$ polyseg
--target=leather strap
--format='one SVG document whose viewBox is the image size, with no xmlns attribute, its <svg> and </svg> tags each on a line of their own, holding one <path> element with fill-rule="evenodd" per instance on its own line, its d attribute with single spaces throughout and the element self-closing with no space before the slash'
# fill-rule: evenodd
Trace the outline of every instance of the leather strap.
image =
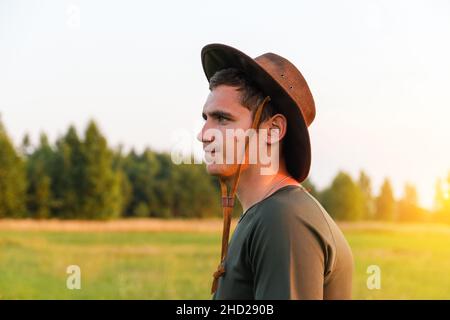
<svg viewBox="0 0 450 320">
<path fill-rule="evenodd" d="M 239 163 L 231 191 L 228 196 L 228 188 L 224 178 L 219 178 L 221 190 L 222 199 L 223 223 L 222 245 L 221 252 L 221 261 L 213 275 L 213 281 L 211 291 L 211 295 L 216 292 L 218 284 L 218 280 L 225 272 L 224 263 L 228 249 L 229 236 L 232 212 L 234 207 L 234 201 L 243 163 L 247 157 L 249 138 L 245 140 L 245 148 L 242 161 Z M 261 115 L 264 107 L 271 99 L 267 95 L 257 109 L 254 116 L 251 129 L 255 130 L 259 127 Z"/>
</svg>

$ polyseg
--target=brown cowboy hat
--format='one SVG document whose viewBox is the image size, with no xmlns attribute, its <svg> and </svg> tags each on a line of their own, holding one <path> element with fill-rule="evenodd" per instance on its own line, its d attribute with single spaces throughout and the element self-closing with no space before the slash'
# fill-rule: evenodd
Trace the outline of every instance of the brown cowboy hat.
<svg viewBox="0 0 450 320">
<path fill-rule="evenodd" d="M 273 53 L 266 53 L 253 59 L 235 48 L 221 44 L 210 44 L 203 47 L 201 53 L 202 65 L 208 81 L 218 70 L 229 68 L 236 68 L 244 72 L 258 87 L 264 94 L 269 95 L 276 110 L 285 116 L 288 122 L 287 131 L 284 141 L 284 153 L 287 169 L 291 176 L 301 183 L 307 178 L 310 169 L 311 159 L 311 149 L 308 128 L 315 116 L 315 106 L 312 94 L 304 78 L 298 69 L 286 59 Z"/>
</svg>

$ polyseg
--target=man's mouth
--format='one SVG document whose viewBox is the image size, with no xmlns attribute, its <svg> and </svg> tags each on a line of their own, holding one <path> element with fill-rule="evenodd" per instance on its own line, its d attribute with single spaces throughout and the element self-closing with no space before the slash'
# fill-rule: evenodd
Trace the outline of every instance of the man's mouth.
<svg viewBox="0 0 450 320">
<path fill-rule="evenodd" d="M 210 154 L 211 155 L 215 154 L 216 150 L 214 149 L 210 150 L 207 148 L 204 149 L 205 154 Z"/>
</svg>

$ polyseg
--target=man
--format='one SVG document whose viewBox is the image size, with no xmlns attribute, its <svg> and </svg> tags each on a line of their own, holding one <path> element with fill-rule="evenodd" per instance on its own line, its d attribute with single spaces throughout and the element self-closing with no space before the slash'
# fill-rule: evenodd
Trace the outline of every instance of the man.
<svg viewBox="0 0 450 320">
<path fill-rule="evenodd" d="M 202 49 L 202 60 L 203 68 L 209 82 L 210 93 L 203 108 L 204 126 L 198 136 L 204 147 L 207 164 L 207 172 L 218 177 L 221 184 L 224 221 L 221 261 L 214 275 L 212 291 L 214 299 L 347 299 L 351 298 L 353 262 L 351 251 L 341 231 L 321 205 L 300 184 L 308 176 L 311 160 L 311 151 L 308 128 L 315 116 L 315 108 L 313 98 L 306 82 L 296 67 L 284 58 L 270 52 L 253 59 L 236 49 L 222 44 L 211 44 Z M 228 244 L 229 228 L 235 193 L 242 205 L 244 211 Z M 260 153 L 257 161 L 252 163 L 249 158 L 265 149 L 272 160 L 272 170 L 265 170 Z M 226 133 L 258 128 L 256 132 L 248 134 L 243 147 L 235 146 L 238 137 Z M 255 136 L 260 144 L 255 148 L 248 147 Z"/>
</svg>

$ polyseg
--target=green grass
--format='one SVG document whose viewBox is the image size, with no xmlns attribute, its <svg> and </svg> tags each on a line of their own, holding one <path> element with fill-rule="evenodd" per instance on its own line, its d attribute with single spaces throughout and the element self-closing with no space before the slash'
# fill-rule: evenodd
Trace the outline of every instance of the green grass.
<svg viewBox="0 0 450 320">
<path fill-rule="evenodd" d="M 0 299 L 136 299 L 210 299 L 211 275 L 218 263 L 220 246 L 220 233 L 164 232 L 86 232 L 4 231 L 0 232 Z M 345 233 L 352 248 L 356 264 L 353 295 L 355 299 L 439 299 L 450 298 L 450 232 L 391 230 L 353 230 L 349 228 Z M 82 290 L 67 290 L 66 285 L 66 267 L 73 264 L 81 266 Z M 369 290 L 366 285 L 367 275 L 366 270 L 369 265 L 378 265 L 382 271 L 381 290 Z"/>
</svg>

